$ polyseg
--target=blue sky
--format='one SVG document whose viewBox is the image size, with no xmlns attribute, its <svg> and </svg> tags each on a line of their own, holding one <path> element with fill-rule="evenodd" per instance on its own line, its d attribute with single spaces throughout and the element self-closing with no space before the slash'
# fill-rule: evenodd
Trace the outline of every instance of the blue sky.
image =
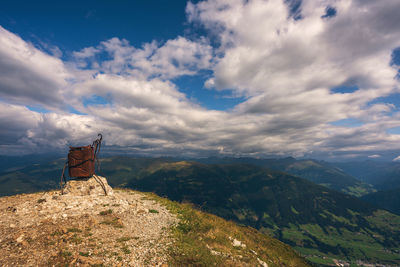
<svg viewBox="0 0 400 267">
<path fill-rule="evenodd" d="M 356 158 L 392 159 L 393 155 L 400 154 L 400 102 L 399 91 L 400 37 L 399 1 L 393 0 L 385 2 L 354 0 L 348 1 L 276 0 L 152 1 L 7 1 L 2 1 L 0 12 L 0 102 L 1 117 L 0 146 L 2 153 L 22 154 L 43 151 L 63 151 L 66 145 L 87 142 L 99 131 L 103 132 L 107 143 L 122 152 L 153 156 L 166 155 L 201 156 L 245 156 L 268 157 L 272 156 L 319 157 L 330 160 Z"/>
<path fill-rule="evenodd" d="M 149 42 L 153 40 L 164 41 L 183 34 L 186 20 L 185 13 L 186 1 L 151 0 L 146 1 L 60 1 L 56 3 L 52 1 L 7 1 L 2 1 L 2 7 L 0 11 L 0 21 L 1 25 L 11 31 L 19 34 L 23 39 L 35 42 L 43 42 L 52 44 L 69 53 L 82 48 L 95 45 L 102 41 L 115 37 L 128 39 L 134 46 L 139 46 L 144 42 Z"/>
<path fill-rule="evenodd" d="M 54 4 L 54 1 L 27 2 L 23 1 L 5 1 L 0 12 L 0 24 L 7 29 L 18 34 L 25 40 L 31 42 L 39 48 L 52 53 L 52 48 L 57 47 L 63 52 L 61 59 L 70 60 L 72 52 L 87 47 L 96 45 L 102 41 L 115 37 L 128 40 L 132 45 L 140 47 L 143 43 L 155 41 L 162 43 L 179 35 L 184 36 L 197 35 L 198 28 L 188 27 L 185 11 L 187 1 L 183 0 L 172 1 L 162 0 L 152 0 L 150 1 L 73 1 Z M 198 73 L 200 75 L 180 77 L 174 81 L 182 92 L 186 93 L 194 101 L 207 108 L 221 110 L 230 109 L 242 101 L 243 97 L 234 97 L 230 92 L 212 92 L 208 90 L 203 90 L 203 85 L 210 73 Z M 34 111 L 46 112 L 44 108 L 32 107 Z"/>
</svg>

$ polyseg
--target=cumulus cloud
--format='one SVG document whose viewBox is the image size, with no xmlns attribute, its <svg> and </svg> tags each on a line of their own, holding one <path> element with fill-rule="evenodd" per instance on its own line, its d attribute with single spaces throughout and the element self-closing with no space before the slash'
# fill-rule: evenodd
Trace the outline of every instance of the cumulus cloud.
<svg viewBox="0 0 400 267">
<path fill-rule="evenodd" d="M 97 69 L 104 72 L 116 74 L 127 74 L 145 78 L 152 78 L 156 77 L 164 79 L 168 79 L 184 75 L 193 75 L 202 69 L 209 69 L 212 63 L 212 48 L 203 37 L 195 42 L 179 36 L 176 39 L 169 40 L 160 46 L 155 42 L 150 43 L 146 43 L 140 48 L 134 48 L 126 39 L 113 38 L 103 42 L 98 47 L 89 47 L 74 53 L 75 57 L 80 60 L 81 67 L 90 65 L 93 69 Z M 96 56 L 106 54 L 111 59 L 100 61 L 96 60 Z"/>
<path fill-rule="evenodd" d="M 0 127 L 0 135 L 1 145 L 12 145 L 18 142 L 21 138 L 25 137 L 30 129 L 37 127 L 37 123 L 39 119 L 40 114 L 30 111 L 26 107 L 13 105 L 0 102 L 0 125 L 3 127 Z"/>
<path fill-rule="evenodd" d="M 0 71 L 0 109 L 3 113 L 0 122 L 4 129 L 0 131 L 0 146 L 4 151 L 28 148 L 30 152 L 40 148 L 55 149 L 89 142 L 100 130 L 103 134 L 110 151 L 124 151 L 149 155 L 171 155 L 204 156 L 210 155 L 247 156 L 289 155 L 297 156 L 312 155 L 351 157 L 361 155 L 375 158 L 380 151 L 400 149 L 400 135 L 390 135 L 385 130 L 400 126 L 400 114 L 396 105 L 380 102 L 380 97 L 399 92 L 398 65 L 391 63 L 392 50 L 400 46 L 400 21 L 396 12 L 400 7 L 399 1 L 319 1 L 303 0 L 299 8 L 294 11 L 290 1 L 278 0 L 214 0 L 188 4 L 186 11 L 192 26 L 202 25 L 210 35 L 195 39 L 180 36 L 162 43 L 150 42 L 134 48 L 126 39 L 113 38 L 73 53 L 73 58 L 67 62 L 41 51 L 5 29 L 0 28 Z M 247 99 L 230 110 L 221 111 L 209 110 L 195 103 L 182 92 L 173 79 L 186 75 L 196 75 L 204 69 L 214 74 L 204 84 L 210 90 L 231 90 L 234 95 L 243 95 Z M 44 114 L 32 111 L 25 107 L 33 104 L 42 105 L 52 111 Z M 70 105 L 81 114 L 71 114 L 65 110 L 53 107 Z M 339 123 L 344 120 L 358 121 L 351 127 Z M 327 16 L 326 11 L 328 6 L 336 11 Z M 104 100 L 90 102 L 90 98 Z"/>
<path fill-rule="evenodd" d="M 206 82 L 206 87 L 213 87 L 217 90 L 229 89 L 248 96 L 248 100 L 235 108 L 241 114 L 258 114 L 260 118 L 269 117 L 266 128 L 273 132 L 277 130 L 283 135 L 295 131 L 302 133 L 313 130 L 324 139 L 319 140 L 315 135 L 313 144 L 305 142 L 305 138 L 292 140 L 304 143 L 310 150 L 316 144 L 318 149 L 364 149 L 372 146 L 368 140 L 374 139 L 378 146 L 392 138 L 384 132 L 385 128 L 375 129 L 378 120 L 391 120 L 386 116 L 394 107 L 383 103 L 372 105 L 368 103 L 379 97 L 398 92 L 400 84 L 396 78 L 398 67 L 390 64 L 392 51 L 400 45 L 399 28 L 392 25 L 400 25 L 399 17 L 393 11 L 400 7 L 398 0 L 385 3 L 370 1 L 302 1 L 296 19 L 290 13 L 290 8 L 284 0 L 221 1 L 203 1 L 196 4 L 188 3 L 187 10 L 189 20 L 201 24 L 212 33 L 212 37 L 217 37 L 220 44 L 218 48 L 221 54 L 214 68 L 214 77 Z M 369 125 L 355 129 L 344 129 L 327 124 L 346 118 L 356 118 Z M 337 93 L 332 89 L 341 86 L 353 86 L 357 88 L 355 92 Z M 335 15 L 330 17 L 324 16 L 328 6 L 335 9 Z M 366 139 L 355 136 L 361 132 Z M 339 134 L 347 130 L 348 135 Z"/>
<path fill-rule="evenodd" d="M 16 35 L 6 30 L 0 26 L 0 98 L 11 103 L 22 103 L 28 105 L 41 105 L 45 107 L 53 109 L 64 105 L 63 99 L 64 89 L 68 84 L 67 80 L 71 77 L 61 60 L 53 56 L 47 54 L 37 49 L 32 45 L 26 42 Z"/>
<path fill-rule="evenodd" d="M 387 25 L 399 25 L 398 17 L 393 11 L 399 7 L 399 1 L 389 1 L 390 3 L 378 3 L 371 1 L 331 1 L 337 10 L 337 15 L 328 19 L 321 18 L 330 2 L 303 1 L 301 8 L 302 19 L 296 20 L 289 16 L 289 8 L 282 0 L 221 1 L 206 1 L 195 4 L 188 3 L 187 12 L 190 20 L 199 22 L 212 31 L 216 31 L 220 39 L 223 55 L 214 69 L 215 73 L 214 84 L 217 89 L 233 88 L 244 94 L 255 95 L 263 93 L 271 97 L 300 93 L 305 91 L 327 89 L 337 86 L 348 84 L 356 85 L 362 89 L 372 91 L 367 94 L 355 94 L 350 97 L 361 98 L 365 101 L 371 100 L 378 94 L 389 94 L 397 84 L 394 80 L 397 69 L 389 65 L 392 50 L 400 45 L 399 28 Z M 381 91 L 374 94 L 373 90 Z"/>
<path fill-rule="evenodd" d="M 56 150 L 65 149 L 67 145 L 82 145 L 82 142 L 86 143 L 90 141 L 96 134 L 101 129 L 91 116 L 87 116 L 72 114 L 40 113 L 30 110 L 23 106 L 3 103 L 0 103 L 0 126 L 0 147 L 1 152 L 6 154 L 10 153 L 15 154 L 53 151 Z"/>
</svg>

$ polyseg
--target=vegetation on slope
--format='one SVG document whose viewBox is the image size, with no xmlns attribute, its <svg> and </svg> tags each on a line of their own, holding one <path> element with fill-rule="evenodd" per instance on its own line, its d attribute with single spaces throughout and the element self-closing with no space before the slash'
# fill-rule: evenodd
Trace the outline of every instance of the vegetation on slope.
<svg viewBox="0 0 400 267">
<path fill-rule="evenodd" d="M 55 189 L 59 185 L 61 172 L 66 159 L 61 159 L 53 161 L 49 161 L 39 164 L 39 163 L 23 165 L 21 162 L 18 167 L 6 168 L 1 169 L 0 174 L 0 196 L 14 195 L 21 193 L 30 193 Z"/>
<path fill-rule="evenodd" d="M 128 186 L 142 190 L 155 192 L 177 201 L 190 202 L 195 204 L 207 211 L 237 222 L 254 227 L 264 232 L 272 234 L 281 240 L 293 246 L 305 255 L 316 255 L 347 260 L 361 259 L 372 262 L 400 263 L 400 258 L 396 252 L 399 248 L 400 234 L 400 217 L 378 210 L 356 198 L 316 185 L 306 180 L 291 176 L 283 173 L 270 171 L 249 165 L 205 165 L 197 163 L 179 162 L 170 162 L 156 165 L 149 169 L 145 177 L 137 179 L 132 179 Z M 381 222 L 380 219 L 386 220 L 396 227 L 392 227 Z"/>
<path fill-rule="evenodd" d="M 114 195 L 110 197 L 91 195 L 86 198 L 81 196 L 67 195 L 60 196 L 59 192 L 54 191 L 31 194 L 23 194 L 0 198 L 0 213 L 3 219 L 0 223 L 0 266 L 16 265 L 21 266 L 158 266 L 168 262 L 169 266 L 277 266 L 297 267 L 309 266 L 305 259 L 300 256 L 289 246 L 252 228 L 240 226 L 213 215 L 196 210 L 190 204 L 182 204 L 159 197 L 152 193 L 144 193 L 126 189 L 114 189 Z M 63 203 L 69 203 L 69 208 L 64 207 Z"/>
<path fill-rule="evenodd" d="M 267 170 L 253 165 L 237 164 L 232 165 L 222 164 L 207 165 L 193 162 L 178 162 L 168 159 L 138 159 L 118 157 L 102 159 L 101 163 L 102 169 L 101 174 L 106 176 L 112 186 L 128 187 L 145 191 L 151 191 L 179 202 L 190 202 L 204 210 L 244 225 L 248 225 L 270 234 L 293 246 L 304 255 L 321 257 L 311 259 L 318 261 L 323 257 L 347 260 L 361 259 L 370 262 L 379 262 L 399 264 L 400 217 L 373 207 L 353 197 L 314 184 L 306 180 L 276 171 Z M 43 177 L 43 183 L 58 182 L 63 160 L 57 164 L 48 164 L 20 169 L 18 179 L 25 181 L 37 177 Z M 7 187 L 8 183 L 2 183 L 4 175 L 0 175 L 0 185 Z M 45 170 L 39 174 L 34 171 L 39 168 Z M 57 176 L 50 176 L 53 171 Z"/>
<path fill-rule="evenodd" d="M 400 188 L 385 191 L 381 191 L 363 196 L 361 199 L 374 205 L 380 208 L 385 209 L 393 213 L 400 215 Z"/>
<path fill-rule="evenodd" d="M 149 198 L 154 199 L 166 206 L 172 213 L 176 214 L 180 221 L 178 225 L 172 231 L 173 237 L 176 241 L 169 251 L 170 255 L 170 265 L 175 266 L 261 266 L 265 263 L 269 266 L 309 266 L 305 259 L 299 256 L 291 247 L 252 228 L 243 226 L 239 226 L 233 222 L 225 220 L 214 215 L 199 211 L 189 204 L 182 204 L 159 197 L 154 194 L 148 194 Z"/>
<path fill-rule="evenodd" d="M 395 188 L 400 188 L 400 162 L 386 162 L 367 160 L 369 161 L 353 162 L 340 162 L 333 164 L 353 176 L 360 180 L 371 184 L 378 190 L 391 190 Z"/>
<path fill-rule="evenodd" d="M 309 159 L 310 160 L 299 160 L 289 157 L 290 158 L 276 159 L 265 159 L 243 158 L 205 159 L 203 162 L 210 163 L 221 163 L 225 164 L 242 163 L 250 164 L 266 168 L 273 170 L 280 171 L 297 176 L 301 177 L 313 182 L 344 193 L 359 197 L 376 191 L 373 186 L 354 177 L 344 172 L 340 169 L 326 162 Z"/>
</svg>

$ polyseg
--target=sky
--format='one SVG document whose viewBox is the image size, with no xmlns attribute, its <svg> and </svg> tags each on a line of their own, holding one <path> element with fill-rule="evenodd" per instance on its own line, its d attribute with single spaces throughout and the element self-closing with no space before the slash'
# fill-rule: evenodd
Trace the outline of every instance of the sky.
<svg viewBox="0 0 400 267">
<path fill-rule="evenodd" d="M 331 160 L 368 159 L 379 160 L 400 160 L 400 15 L 400 0 L 236 0 L 180 1 L 155 0 L 139 1 L 33 1 L 3 0 L 0 9 L 0 155 L 15 155 L 67 151 L 67 146 L 88 145 L 101 131 L 108 152 L 147 156 L 204 157 L 210 156 L 233 157 L 304 157 Z"/>
</svg>

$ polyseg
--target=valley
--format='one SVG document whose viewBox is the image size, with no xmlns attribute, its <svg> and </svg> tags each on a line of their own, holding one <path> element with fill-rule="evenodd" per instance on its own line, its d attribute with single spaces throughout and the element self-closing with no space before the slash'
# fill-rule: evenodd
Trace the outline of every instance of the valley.
<svg viewBox="0 0 400 267">
<path fill-rule="evenodd" d="M 171 158 L 147 158 L 110 157 L 101 159 L 101 175 L 105 176 L 113 187 L 129 188 L 141 191 L 152 192 L 178 202 L 194 204 L 198 209 L 214 214 L 242 225 L 250 226 L 268 235 L 275 237 L 294 248 L 311 261 L 320 264 L 334 264 L 334 260 L 356 263 L 358 261 L 396 265 L 400 263 L 400 216 L 378 208 L 351 195 L 336 191 L 291 174 L 263 167 L 257 164 L 235 162 L 215 163 L 176 160 Z M 1 195 L 13 194 L 25 191 L 32 192 L 56 188 L 64 161 L 60 159 L 49 162 L 26 166 L 0 175 Z"/>
</svg>

